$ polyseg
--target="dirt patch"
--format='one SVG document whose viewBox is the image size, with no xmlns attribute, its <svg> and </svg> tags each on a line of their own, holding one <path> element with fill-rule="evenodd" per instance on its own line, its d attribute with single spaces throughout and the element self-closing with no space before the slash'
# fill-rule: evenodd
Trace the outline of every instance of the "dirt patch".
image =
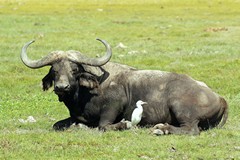
<svg viewBox="0 0 240 160">
<path fill-rule="evenodd" d="M 228 31 L 228 28 L 224 27 L 211 27 L 204 30 L 206 32 L 215 32 Z"/>
</svg>

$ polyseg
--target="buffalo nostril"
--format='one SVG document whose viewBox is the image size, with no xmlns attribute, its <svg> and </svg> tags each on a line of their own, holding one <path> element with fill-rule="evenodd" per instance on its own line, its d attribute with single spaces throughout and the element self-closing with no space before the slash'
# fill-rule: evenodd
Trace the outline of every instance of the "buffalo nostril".
<svg viewBox="0 0 240 160">
<path fill-rule="evenodd" d="M 67 85 L 63 88 L 65 89 L 69 89 L 70 87 L 70 85 Z"/>
</svg>

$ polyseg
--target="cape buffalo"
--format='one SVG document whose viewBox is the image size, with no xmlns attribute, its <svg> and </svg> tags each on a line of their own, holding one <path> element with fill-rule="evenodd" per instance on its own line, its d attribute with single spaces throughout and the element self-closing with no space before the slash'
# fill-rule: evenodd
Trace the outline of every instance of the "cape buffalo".
<svg viewBox="0 0 240 160">
<path fill-rule="evenodd" d="M 139 126 L 152 126 L 157 125 L 153 128 L 159 130 L 164 134 L 170 133 L 173 134 L 186 134 L 195 135 L 199 134 L 201 130 L 205 130 L 217 126 L 221 127 L 225 124 L 228 114 L 228 106 L 225 100 L 213 91 L 204 83 L 193 79 L 186 75 L 156 70 L 139 70 L 129 66 L 117 63 L 109 62 L 112 54 L 110 46 L 106 41 L 97 39 L 105 45 L 106 49 L 106 54 L 99 58 L 89 58 L 76 51 L 54 51 L 39 60 L 32 60 L 28 57 L 26 52 L 28 47 L 33 41 L 27 43 L 23 46 L 21 54 L 21 59 L 26 66 L 35 69 L 46 66 L 51 66 L 49 73 L 42 79 L 43 91 L 48 90 L 53 84 L 55 94 L 59 96 L 59 101 L 64 103 L 69 111 L 70 117 L 57 122 L 52 126 L 56 130 L 65 130 L 73 124 L 82 123 L 90 127 L 97 127 L 101 130 L 121 130 L 130 128 L 129 122 L 132 113 L 138 100 L 142 100 L 146 102 Z M 120 121 L 123 119 L 127 121 Z"/>
</svg>

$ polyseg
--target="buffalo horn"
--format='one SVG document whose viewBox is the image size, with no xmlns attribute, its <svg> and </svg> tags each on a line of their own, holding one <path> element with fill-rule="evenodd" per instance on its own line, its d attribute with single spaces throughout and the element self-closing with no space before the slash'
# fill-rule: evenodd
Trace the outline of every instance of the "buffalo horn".
<svg viewBox="0 0 240 160">
<path fill-rule="evenodd" d="M 97 58 L 91 58 L 85 57 L 80 54 L 79 54 L 76 56 L 70 56 L 69 54 L 68 58 L 72 61 L 76 63 L 88 65 L 93 66 L 101 66 L 107 63 L 110 59 L 112 55 L 111 47 L 110 46 L 105 40 L 97 39 L 97 40 L 101 42 L 105 45 L 106 49 L 106 53 L 103 57 Z"/>
<path fill-rule="evenodd" d="M 29 67 L 33 69 L 35 69 L 43 67 L 47 65 L 51 65 L 55 60 L 56 59 L 54 55 L 52 55 L 57 53 L 53 53 L 46 56 L 41 59 L 37 60 L 32 60 L 28 58 L 27 54 L 27 50 L 28 46 L 34 42 L 36 41 L 33 40 L 29 42 L 24 45 L 22 49 L 21 55 L 21 59 L 24 64 Z"/>
</svg>

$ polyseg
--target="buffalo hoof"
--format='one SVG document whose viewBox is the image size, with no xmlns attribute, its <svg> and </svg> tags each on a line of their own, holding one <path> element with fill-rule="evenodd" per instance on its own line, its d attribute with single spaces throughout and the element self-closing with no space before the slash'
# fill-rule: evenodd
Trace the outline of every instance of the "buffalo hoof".
<svg viewBox="0 0 240 160">
<path fill-rule="evenodd" d="M 125 129 L 131 129 L 133 127 L 131 121 L 130 121 L 123 119 L 119 122 L 125 124 Z"/>
<path fill-rule="evenodd" d="M 156 125 L 152 128 L 152 133 L 155 135 L 159 135 L 157 136 L 161 135 L 165 135 L 164 134 L 166 135 L 169 134 L 169 129 L 168 131 L 169 125 L 167 123 L 165 124 L 160 123 Z"/>
<path fill-rule="evenodd" d="M 126 127 L 126 129 L 131 129 L 133 127 L 131 122 L 129 121 L 125 121 Z"/>
</svg>

